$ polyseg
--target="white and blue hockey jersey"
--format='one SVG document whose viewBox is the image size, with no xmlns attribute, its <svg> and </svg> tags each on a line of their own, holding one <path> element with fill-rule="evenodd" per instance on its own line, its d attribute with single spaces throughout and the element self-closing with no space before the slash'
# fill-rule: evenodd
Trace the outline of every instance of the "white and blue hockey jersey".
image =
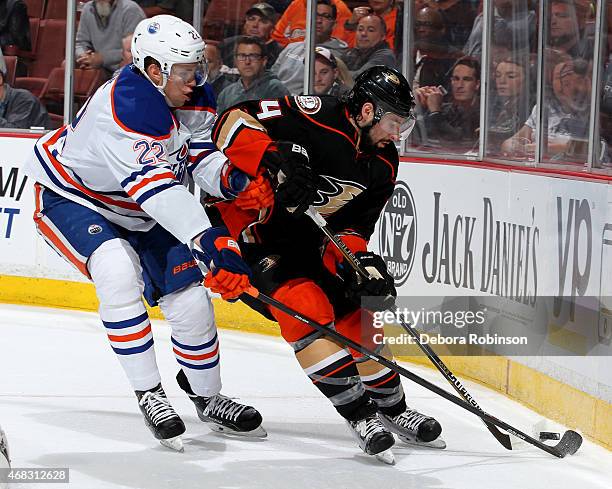
<svg viewBox="0 0 612 489">
<path fill-rule="evenodd" d="M 160 92 L 132 66 L 123 69 L 119 75 L 99 88 L 79 112 L 71 124 L 49 133 L 37 140 L 33 156 L 26 166 L 26 171 L 33 179 L 68 199 L 97 211 L 110 221 L 129 230 L 146 232 L 158 222 L 185 244 L 211 225 L 204 210 L 198 201 L 185 187 L 188 172 L 196 184 L 213 196 L 221 197 L 219 174 L 226 159 L 210 140 L 210 132 L 216 116 L 216 105 L 212 89 L 208 84 L 195 88 L 192 98 L 185 106 L 171 110 Z"/>
</svg>

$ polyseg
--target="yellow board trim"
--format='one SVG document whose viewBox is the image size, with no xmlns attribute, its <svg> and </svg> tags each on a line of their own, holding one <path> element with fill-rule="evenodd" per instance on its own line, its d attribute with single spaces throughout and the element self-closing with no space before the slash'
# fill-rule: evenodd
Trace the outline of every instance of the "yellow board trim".
<svg viewBox="0 0 612 489">
<path fill-rule="evenodd" d="M 574 429 L 580 430 L 586 437 L 608 449 L 612 449 L 612 404 L 585 393 L 535 370 L 503 357 L 465 357 L 449 356 L 442 359 L 453 372 L 481 383 L 525 405 L 534 411 Z M 93 284 L 38 278 L 0 275 L 0 302 L 90 311 L 97 311 L 98 305 Z M 213 300 L 218 327 L 268 335 L 279 335 L 278 326 L 241 303 L 230 304 L 220 300 Z M 431 367 L 429 360 L 423 354 L 400 359 Z M 150 312 L 152 318 L 164 319 L 159 308 L 152 308 Z"/>
</svg>

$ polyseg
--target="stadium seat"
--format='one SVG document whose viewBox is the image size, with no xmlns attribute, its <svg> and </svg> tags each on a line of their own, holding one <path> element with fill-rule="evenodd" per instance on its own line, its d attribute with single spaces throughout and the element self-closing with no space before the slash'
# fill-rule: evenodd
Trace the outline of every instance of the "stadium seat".
<svg viewBox="0 0 612 489">
<path fill-rule="evenodd" d="M 25 0 L 26 6 L 27 4 L 28 17 L 33 18 L 41 18 L 43 17 L 45 2 L 44 0 Z"/>
<path fill-rule="evenodd" d="M 75 101 L 81 104 L 94 93 L 94 92 L 102 83 L 104 79 L 101 70 L 93 70 L 75 69 L 73 73 L 73 81 Z M 64 68 L 58 67 L 52 70 L 40 97 L 44 103 L 52 102 L 59 102 L 63 101 L 64 95 Z"/>
<path fill-rule="evenodd" d="M 40 19 L 31 17 L 30 16 L 29 20 L 32 51 L 24 51 L 20 49 L 13 45 L 3 47 L 3 55 L 11 55 L 28 60 L 34 59 L 36 51 L 36 45 L 40 28 Z"/>
<path fill-rule="evenodd" d="M 63 125 L 63 115 L 56 114 L 49 112 L 49 116 L 51 124 L 50 130 L 51 129 L 57 129 Z"/>
<path fill-rule="evenodd" d="M 34 52 L 36 58 L 29 64 L 27 77 L 17 77 L 15 81 L 15 86 L 19 88 L 24 88 L 29 90 L 37 96 L 40 96 L 49 75 L 52 69 L 61 65 L 64 58 L 66 29 L 66 20 L 49 19 L 41 21 Z"/>
<path fill-rule="evenodd" d="M 203 30 L 208 38 L 221 41 L 226 37 L 239 33 L 247 10 L 259 0 L 236 0 L 232 2 L 225 0 L 211 0 L 206 11 L 203 21 Z"/>
<path fill-rule="evenodd" d="M 7 72 L 7 76 L 5 82 L 14 87 L 16 73 L 17 57 L 15 56 L 4 56 Z"/>
<path fill-rule="evenodd" d="M 67 5 L 67 0 L 46 0 L 46 6 L 44 14 L 44 19 L 66 19 Z"/>
</svg>

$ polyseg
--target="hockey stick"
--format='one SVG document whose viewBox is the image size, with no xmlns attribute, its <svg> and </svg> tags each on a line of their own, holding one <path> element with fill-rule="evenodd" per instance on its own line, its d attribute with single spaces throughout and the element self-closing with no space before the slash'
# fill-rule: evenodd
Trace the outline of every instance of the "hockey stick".
<svg viewBox="0 0 612 489">
<path fill-rule="evenodd" d="M 464 399 L 477 409 L 484 412 L 460 381 L 450 370 L 433 350 L 429 345 L 425 344 L 421 341 L 418 333 L 411 324 L 404 321 L 398 315 L 398 321 L 403 328 L 414 338 L 417 344 L 443 376 Z M 330 240 L 359 274 L 366 279 L 370 279 L 370 274 L 362 265 L 357 258 L 351 251 L 327 226 L 326 220 L 310 205 L 306 213 Z M 501 432 L 493 425 L 483 420 L 487 428 L 498 441 L 502 445 L 508 450 L 512 450 L 512 445 L 510 437 L 506 434 Z"/>
<path fill-rule="evenodd" d="M 332 329 L 320 324 L 305 316 L 279 301 L 259 292 L 256 288 L 250 287 L 245 293 L 252 297 L 281 311 L 317 330 L 340 343 L 353 349 L 382 365 L 446 399 L 479 417 L 490 424 L 495 425 L 526 442 L 531 444 L 559 458 L 563 458 L 569 454 L 574 454 L 582 444 L 582 436 L 573 430 L 566 430 L 558 444 L 549 446 L 530 436 L 518 430 L 512 426 L 475 407 L 471 404 L 408 370 L 401 366 L 370 350 Z"/>
</svg>

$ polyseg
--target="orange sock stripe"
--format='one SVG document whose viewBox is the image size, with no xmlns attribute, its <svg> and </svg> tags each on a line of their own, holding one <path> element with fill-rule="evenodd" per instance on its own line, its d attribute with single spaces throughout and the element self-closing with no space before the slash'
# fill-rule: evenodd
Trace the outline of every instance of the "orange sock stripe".
<svg viewBox="0 0 612 489">
<path fill-rule="evenodd" d="M 218 352 L 218 344 L 213 351 L 208 353 L 197 355 L 193 355 L 184 353 L 175 348 L 173 348 L 174 353 L 179 356 L 186 359 L 193 360 L 203 360 L 214 357 Z"/>
<path fill-rule="evenodd" d="M 355 362 L 354 358 L 352 360 L 345 364 L 326 374 L 319 379 L 313 381 L 313 385 L 317 383 L 323 379 L 328 377 L 349 366 L 355 363 Z"/>
<path fill-rule="evenodd" d="M 146 328 L 141 331 L 135 333 L 124 335 L 107 335 L 110 341 L 119 342 L 125 342 L 140 339 L 148 335 L 151 331 L 151 326 L 149 323 Z"/>
<path fill-rule="evenodd" d="M 372 385 L 366 383 L 365 385 L 367 389 L 367 387 L 374 388 L 383 385 L 388 382 L 395 378 L 398 375 L 396 371 L 392 376 L 387 379 L 380 382 L 376 384 Z"/>
</svg>

